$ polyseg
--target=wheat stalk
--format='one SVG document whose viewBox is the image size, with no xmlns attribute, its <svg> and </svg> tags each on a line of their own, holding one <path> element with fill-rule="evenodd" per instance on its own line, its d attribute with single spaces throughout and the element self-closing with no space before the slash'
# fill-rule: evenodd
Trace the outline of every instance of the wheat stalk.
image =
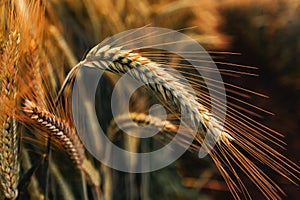
<svg viewBox="0 0 300 200">
<path fill-rule="evenodd" d="M 57 164 L 53 162 L 52 162 L 50 166 L 50 169 L 54 176 L 57 181 L 57 183 L 62 192 L 62 196 L 61 198 L 65 200 L 75 200 L 75 196 L 74 195 L 71 191 L 71 189 L 69 185 L 67 184 L 65 179 L 64 179 L 62 174 L 59 169 Z"/>
<path fill-rule="evenodd" d="M 39 199 L 43 198 L 43 195 L 41 193 L 38 180 L 37 179 L 34 175 L 32 178 L 31 176 L 31 182 L 28 187 L 29 194 L 31 199 Z M 24 148 L 22 148 L 22 166 L 25 171 L 31 170 L 30 169 L 33 167 L 32 162 L 30 158 L 30 155 L 28 149 Z"/>
</svg>

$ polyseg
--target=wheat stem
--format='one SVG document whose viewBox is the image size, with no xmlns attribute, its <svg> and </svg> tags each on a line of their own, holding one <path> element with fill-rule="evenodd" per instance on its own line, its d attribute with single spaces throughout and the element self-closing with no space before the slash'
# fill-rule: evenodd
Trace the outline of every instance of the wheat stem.
<svg viewBox="0 0 300 200">
<path fill-rule="evenodd" d="M 39 199 L 43 196 L 42 195 L 40 191 L 39 184 L 38 180 L 37 180 L 35 175 L 34 174 L 31 178 L 30 183 L 28 187 L 28 191 L 29 191 L 30 198 L 35 199 Z M 32 165 L 29 153 L 27 149 L 25 148 L 23 148 L 22 151 L 22 165 L 25 171 L 27 171 L 31 169 L 32 167 Z"/>
<path fill-rule="evenodd" d="M 77 60 L 69 46 L 60 32 L 55 26 L 51 25 L 49 28 L 49 31 L 55 39 L 57 43 L 58 46 L 62 49 L 66 56 L 68 62 L 70 66 L 75 66 L 77 62 Z"/>
<path fill-rule="evenodd" d="M 76 199 L 71 191 L 71 189 L 69 185 L 66 182 L 64 178 L 62 178 L 63 176 L 58 167 L 56 163 L 54 162 L 52 162 L 50 166 L 50 169 L 54 176 L 57 181 L 57 183 L 61 189 L 62 193 L 62 199 L 67 200 L 74 200 Z"/>
</svg>

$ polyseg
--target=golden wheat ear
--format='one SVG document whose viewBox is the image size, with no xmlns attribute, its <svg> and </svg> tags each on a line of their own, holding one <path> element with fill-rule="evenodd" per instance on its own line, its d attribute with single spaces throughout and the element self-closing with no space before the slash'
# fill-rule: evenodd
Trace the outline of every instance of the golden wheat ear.
<svg viewBox="0 0 300 200">
<path fill-rule="evenodd" d="M 109 71 L 120 76 L 127 73 L 134 79 L 143 83 L 162 104 L 172 113 L 179 118 L 181 108 L 187 112 L 192 123 L 189 128 L 193 129 L 195 125 L 200 125 L 197 134 L 197 140 L 200 146 L 207 150 L 219 169 L 234 197 L 238 199 L 243 197 L 247 198 L 251 198 L 251 194 L 249 194 L 246 187 L 240 177 L 237 168 L 250 179 L 266 198 L 279 199 L 281 194 L 285 194 L 277 184 L 258 167 L 252 160 L 256 160 L 263 163 L 288 180 L 294 183 L 299 179 L 299 167 L 291 161 L 269 146 L 267 142 L 274 144 L 278 147 L 282 148 L 284 144 L 281 140 L 282 135 L 257 122 L 244 113 L 255 115 L 253 109 L 268 113 L 270 112 L 232 96 L 228 95 L 227 113 L 224 128 L 221 124 L 222 116 L 215 116 L 211 111 L 211 98 L 207 90 L 208 87 L 214 87 L 213 92 L 219 92 L 220 81 L 208 78 L 210 82 L 204 82 L 202 76 L 195 74 L 195 70 L 191 64 L 181 64 L 182 59 L 168 62 L 167 59 L 173 57 L 165 52 L 147 52 L 143 54 L 142 49 L 139 44 L 144 39 L 159 37 L 161 35 L 153 33 L 151 37 L 148 35 L 137 38 L 121 43 L 116 42 L 111 44 L 105 41 L 96 46 L 87 54 L 86 58 L 75 66 L 70 72 L 65 80 L 62 88 L 60 92 L 60 96 L 64 89 L 76 76 L 77 71 L 83 66 L 92 68 L 96 68 Z M 265 95 L 228 83 L 224 83 L 229 94 L 235 94 L 239 96 L 246 96 L 255 95 L 265 97 Z M 226 75 L 255 75 L 251 73 L 246 73 L 235 70 L 221 70 L 221 74 Z M 204 141 L 209 132 L 216 144 L 214 147 Z M 201 57 L 202 52 L 197 52 L 195 59 L 202 63 L 210 63 L 214 61 L 207 61 Z M 254 67 L 248 66 L 243 66 L 231 63 L 219 63 L 225 65 L 240 68 L 254 69 Z M 219 71 L 208 67 L 204 65 L 198 67 L 211 73 L 219 73 Z M 222 113 L 223 99 L 218 98 L 216 109 Z M 184 82 L 173 70 L 181 72 L 188 81 L 188 83 Z M 237 101 L 242 104 L 245 108 L 230 102 Z M 193 56 L 193 52 L 185 52 L 185 54 Z M 197 91 L 194 96 L 192 90 Z M 146 45 L 145 49 L 152 48 Z M 128 46 L 134 48 L 128 50 Z M 134 46 L 139 46 L 135 50 Z M 212 153 L 209 149 L 213 149 Z"/>
<path fill-rule="evenodd" d="M 41 108 L 31 101 L 25 99 L 23 111 L 39 126 L 47 130 L 49 135 L 55 138 L 59 141 L 70 158 L 78 168 L 81 168 L 82 163 L 85 158 L 83 145 L 81 143 L 74 129 L 69 126 L 69 124 L 44 109 Z"/>
<path fill-rule="evenodd" d="M 3 77 L 1 77 L 1 84 L 0 101 L 1 105 L 0 112 L 0 172 L 3 175 L 0 177 L 0 181 L 2 188 L 5 197 L 9 199 L 16 199 L 18 195 L 18 190 L 17 188 L 19 180 L 20 164 L 19 150 L 20 140 L 20 134 L 17 128 L 17 121 L 15 115 L 17 104 L 18 91 L 16 83 L 16 76 L 17 72 L 18 60 L 20 56 L 19 51 L 20 35 L 16 31 L 10 33 L 7 41 L 4 46 L 3 52 L 0 58 L 1 64 L 3 68 L 1 73 L 4 72 Z"/>
<path fill-rule="evenodd" d="M 84 173 L 87 180 L 88 184 L 94 187 L 97 192 L 100 185 L 100 176 L 98 171 L 94 167 L 91 163 L 86 157 L 84 147 L 79 138 L 75 129 L 70 124 L 63 120 L 46 110 L 38 106 L 33 102 L 25 99 L 23 110 L 30 119 L 33 120 L 34 127 L 38 127 L 43 130 L 50 136 L 55 139 L 56 143 L 63 147 L 64 150 L 77 168 Z"/>
</svg>

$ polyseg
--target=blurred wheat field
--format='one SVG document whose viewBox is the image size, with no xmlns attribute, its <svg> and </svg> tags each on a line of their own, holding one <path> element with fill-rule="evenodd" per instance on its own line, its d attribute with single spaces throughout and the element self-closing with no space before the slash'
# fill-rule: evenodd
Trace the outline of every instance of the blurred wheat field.
<svg viewBox="0 0 300 200">
<path fill-rule="evenodd" d="M 300 4 L 297 0 L 236 1 L 232 0 L 219 1 L 197 0 L 182 1 L 160 0 L 144 0 L 140 1 L 126 0 L 76 0 L 72 1 L 66 0 L 33 1 L 27 0 L 0 0 L 0 83 L 1 87 L 0 106 L 0 199 L 169 199 L 296 199 L 300 196 L 299 183 L 299 152 L 300 86 L 299 56 Z M 210 116 L 210 104 L 205 85 L 202 85 L 202 78 L 185 71 L 189 66 L 172 60 L 165 52 L 131 51 L 125 52 L 107 48 L 106 52 L 112 52 L 134 63 L 138 62 L 151 71 L 160 70 L 158 74 L 165 74 L 161 66 L 173 68 L 184 74 L 197 90 L 197 103 L 191 104 L 199 109 L 200 121 L 204 129 L 199 131 L 190 149 L 178 161 L 163 169 L 151 173 L 139 174 L 121 172 L 110 168 L 98 161 L 87 151 L 80 141 L 70 110 L 72 80 L 69 81 L 59 99 L 55 101 L 68 73 L 82 60 L 100 52 L 88 51 L 106 38 L 123 31 L 144 26 L 163 27 L 178 30 L 194 39 L 206 48 L 217 65 L 225 83 L 228 101 L 228 110 L 225 126 L 217 145 L 210 154 L 210 158 L 198 159 L 197 154 L 200 147 L 204 145 L 203 138 L 212 123 L 219 119 Z M 131 119 L 141 126 L 150 125 L 161 132 L 151 140 L 143 141 L 125 134 L 117 127 L 111 114 L 109 97 L 118 78 L 123 72 L 114 69 L 119 65 L 126 67 L 126 62 L 116 62 L 115 66 L 110 65 L 98 86 L 96 99 L 100 99 L 101 105 L 95 108 L 100 117 L 99 122 L 106 131 L 107 137 L 117 145 L 131 152 L 150 151 L 152 146 L 167 144 L 177 134 L 189 135 L 189 127 L 182 133 L 178 133 L 178 111 L 175 106 L 182 103 L 174 97 L 182 95 L 189 101 L 188 94 L 179 85 L 175 92 L 164 93 L 172 83 L 164 82 L 164 90 L 144 88 L 133 94 L 131 105 Z M 167 121 L 162 121 L 148 113 L 149 106 L 158 102 L 170 109 Z M 175 102 L 169 104 L 164 100 L 173 98 Z M 120 117 L 125 125 L 129 119 Z M 160 85 L 163 77 L 153 85 Z M 174 82 L 181 82 L 174 76 Z M 129 131 L 134 131 L 133 127 L 128 127 Z"/>
</svg>

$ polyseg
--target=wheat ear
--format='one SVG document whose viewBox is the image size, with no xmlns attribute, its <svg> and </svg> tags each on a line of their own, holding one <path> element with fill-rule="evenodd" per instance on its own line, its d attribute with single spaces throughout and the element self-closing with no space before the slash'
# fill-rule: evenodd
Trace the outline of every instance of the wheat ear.
<svg viewBox="0 0 300 200">
<path fill-rule="evenodd" d="M 193 94 L 190 88 L 180 83 L 183 82 L 164 68 L 161 64 L 154 62 L 147 58 L 142 56 L 138 53 L 134 53 L 130 50 L 121 50 L 122 47 L 116 47 L 112 48 L 108 45 L 105 46 L 97 45 L 87 54 L 86 58 L 75 66 L 69 73 L 65 80 L 59 93 L 59 97 L 63 90 L 76 74 L 77 71 L 80 67 L 85 66 L 110 71 L 117 74 L 124 74 L 128 72 L 133 78 L 144 83 L 148 88 L 161 96 L 162 101 L 166 104 L 170 102 L 173 102 L 179 110 L 180 108 L 190 114 L 190 118 L 195 128 L 199 123 L 202 130 L 200 133 L 203 138 L 205 137 L 207 132 L 210 131 L 217 142 L 220 138 L 234 139 L 226 132 L 224 132 L 222 127 L 214 116 L 199 102 L 197 97 L 191 94 Z"/>
<path fill-rule="evenodd" d="M 85 152 L 83 145 L 80 140 L 75 129 L 68 123 L 46 110 L 38 106 L 31 101 L 25 99 L 23 110 L 26 114 L 29 117 L 36 122 L 37 125 L 41 128 L 43 128 L 49 131 L 49 135 L 54 137 L 61 144 L 68 155 L 73 162 L 79 170 L 81 170 L 85 173 L 87 180 L 89 184 L 98 187 L 100 184 L 100 177 L 98 172 L 91 163 L 86 157 Z"/>
<path fill-rule="evenodd" d="M 112 138 L 116 135 L 114 134 L 119 131 L 119 128 L 115 121 L 122 125 L 122 128 L 127 128 L 128 126 L 132 126 L 131 121 L 135 122 L 137 125 L 142 126 L 149 126 L 157 128 L 159 131 L 166 132 L 171 132 L 176 133 L 178 130 L 178 126 L 167 120 L 163 120 L 157 117 L 156 117 L 142 113 L 131 112 L 130 114 L 130 118 L 128 118 L 128 115 L 121 115 L 112 120 L 108 128 L 107 132 L 111 134 L 108 135 Z"/>
<path fill-rule="evenodd" d="M 171 100 L 179 109 L 181 108 L 191 115 L 192 122 L 196 126 L 201 123 L 202 127 L 203 133 L 203 137 L 208 129 L 214 128 L 213 132 L 216 138 L 220 135 L 215 131 L 218 127 L 214 118 L 210 117 L 209 111 L 197 101 L 198 99 L 192 94 L 191 89 L 182 84 L 178 84 L 181 82 L 177 77 L 173 75 L 163 67 L 155 62 L 136 53 L 126 50 L 121 50 L 121 47 L 111 48 L 108 45 L 103 47 L 99 46 L 94 47 L 88 54 L 85 60 L 84 66 L 96 67 L 105 70 L 105 69 L 119 74 L 129 73 L 133 78 L 146 84 L 152 90 L 156 93 L 160 94 L 165 102 Z"/>
<path fill-rule="evenodd" d="M 178 137 L 178 145 L 190 145 L 191 150 L 193 149 L 194 150 L 199 149 L 199 146 L 195 144 L 191 144 L 187 143 L 186 138 L 187 137 L 191 137 L 193 131 L 187 127 L 181 127 L 181 129 L 180 130 L 178 125 L 168 120 L 162 120 L 161 118 L 150 115 L 148 115 L 144 113 L 135 112 L 131 112 L 129 116 L 127 115 L 120 115 L 111 121 L 108 127 L 107 131 L 109 139 L 113 141 L 117 133 L 121 130 L 118 124 L 121 125 L 121 128 L 130 131 L 138 126 L 145 126 L 153 128 L 162 133 L 160 134 L 156 134 L 155 136 L 157 140 L 173 139 L 174 135 L 178 134 L 178 135 L 183 137 Z M 133 126 L 132 121 L 137 124 L 135 125 L 137 126 Z"/>
<path fill-rule="evenodd" d="M 15 111 L 17 100 L 17 90 L 15 81 L 16 77 L 17 69 L 17 64 L 19 56 L 18 48 L 20 41 L 20 35 L 16 31 L 9 34 L 9 38 L 3 50 L 3 55 L 1 55 L 1 63 L 5 70 L 5 74 L 3 79 L 1 83 L 2 87 L 1 94 L 1 105 L 2 109 L 0 110 L 1 114 L 0 145 L 0 170 L 1 176 L 0 180 L 4 193 L 5 197 L 9 199 L 16 199 L 18 195 L 18 190 L 17 188 L 19 180 L 20 163 L 19 154 L 19 134 L 17 130 L 17 123 L 15 117 Z M 12 111 L 8 112 L 9 108 L 5 107 L 9 105 L 12 106 Z"/>
<path fill-rule="evenodd" d="M 109 44 L 108 46 L 106 41 L 96 46 L 89 52 L 84 60 L 79 63 L 70 71 L 63 84 L 59 93 L 60 96 L 67 84 L 71 82 L 75 77 L 78 70 L 83 66 L 92 68 L 96 68 L 109 71 L 116 74 L 122 75 L 126 73 L 136 80 L 145 84 L 161 101 L 167 107 L 174 105 L 179 110 L 169 110 L 176 115 L 180 109 L 188 113 L 189 119 L 193 122 L 190 125 L 192 129 L 199 124 L 200 126 L 196 139 L 203 148 L 208 150 L 214 148 L 211 144 L 204 142 L 204 138 L 209 134 L 217 143 L 210 155 L 219 169 L 234 197 L 239 199 L 241 194 L 246 198 L 251 198 L 244 184 L 241 180 L 237 171 L 233 166 L 237 164 L 241 170 L 257 187 L 266 198 L 280 198 L 279 193 L 285 194 L 281 188 L 262 171 L 259 166 L 246 157 L 242 152 L 237 149 L 241 148 L 245 150 L 255 159 L 260 162 L 265 164 L 273 170 L 293 183 L 293 179 L 299 180 L 299 167 L 263 141 L 265 139 L 280 146 L 275 140 L 281 142 L 277 137 L 282 135 L 261 124 L 243 114 L 238 110 L 243 110 L 231 104 L 228 107 L 224 130 L 219 121 L 219 116 L 213 116 L 207 108 L 210 104 L 209 95 L 198 96 L 193 94 L 192 90 L 172 69 L 178 67 L 192 68 L 191 66 L 173 63 L 174 67 L 170 64 L 164 63 L 160 61 L 155 62 L 133 51 L 142 49 L 142 47 L 125 51 L 126 43 L 120 45 Z M 201 90 L 201 78 L 191 72 L 180 71 L 188 76 L 191 75 L 194 77 L 187 78 L 197 90 Z M 257 93 L 229 84 L 226 85 L 248 92 L 263 96 Z M 144 38 L 138 38 L 127 43 L 137 44 Z M 164 54 L 160 54 L 159 58 L 163 58 Z M 246 102 L 240 101 L 248 106 Z M 217 107 L 222 106 L 220 102 Z M 211 85 L 217 87 L 216 85 L 209 83 Z M 149 48 L 149 45 L 143 48 Z M 255 108 L 260 108 L 250 105 Z"/>
<path fill-rule="evenodd" d="M 57 139 L 62 145 L 66 152 L 77 167 L 80 168 L 85 158 L 84 149 L 77 135 L 76 134 L 75 129 L 71 128 L 68 123 L 62 120 L 56 116 L 38 106 L 31 101 L 25 100 L 23 111 L 42 128 L 46 128 L 49 132 L 49 135 Z"/>
</svg>

